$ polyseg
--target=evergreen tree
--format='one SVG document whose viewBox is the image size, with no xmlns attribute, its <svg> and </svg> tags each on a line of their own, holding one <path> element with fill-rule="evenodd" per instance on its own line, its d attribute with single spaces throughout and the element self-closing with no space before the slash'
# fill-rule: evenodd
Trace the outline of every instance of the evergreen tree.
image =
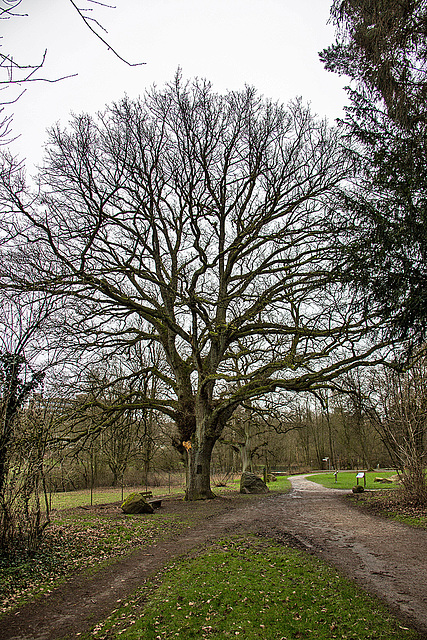
<svg viewBox="0 0 427 640">
<path fill-rule="evenodd" d="M 342 125 L 351 144 L 351 152 L 359 167 L 359 180 L 342 200 L 343 214 L 352 217 L 352 228 L 342 247 L 342 269 L 347 280 L 367 291 L 367 300 L 379 301 L 385 316 L 391 318 L 396 332 L 401 336 L 424 338 L 427 313 L 426 282 L 427 213 L 426 204 L 427 168 L 426 155 L 427 117 L 426 101 L 427 91 L 427 3 L 423 0 L 335 0 L 330 14 L 337 27 L 337 42 L 319 54 L 327 69 L 350 77 L 352 84 L 348 89 L 350 100 Z"/>
</svg>

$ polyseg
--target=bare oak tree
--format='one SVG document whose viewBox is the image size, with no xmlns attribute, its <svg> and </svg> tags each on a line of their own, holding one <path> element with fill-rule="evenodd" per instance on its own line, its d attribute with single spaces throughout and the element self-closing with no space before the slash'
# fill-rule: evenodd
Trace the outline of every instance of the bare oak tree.
<svg viewBox="0 0 427 640">
<path fill-rule="evenodd" d="M 2 171 L 3 208 L 15 214 L 14 232 L 20 234 L 20 246 L 14 245 L 15 268 L 0 274 L 4 286 L 45 291 L 64 300 L 63 324 L 86 354 L 113 354 L 125 359 L 135 345 L 156 344 L 163 354 L 164 365 L 150 364 L 133 375 L 158 377 L 156 398 L 135 391 L 122 398 L 116 410 L 152 408 L 172 418 L 176 427 L 175 445 L 187 457 L 187 499 L 211 498 L 210 463 L 212 450 L 229 418 L 243 402 L 276 392 L 316 390 L 353 367 L 378 361 L 380 345 L 367 339 L 376 319 L 357 312 L 334 272 L 335 236 L 329 231 L 335 194 L 349 170 L 336 134 L 297 101 L 285 107 L 263 99 L 251 88 L 218 96 L 207 81 L 184 82 L 178 73 L 174 81 L 161 90 L 153 89 L 138 101 L 125 99 L 93 118 L 85 114 L 72 119 L 69 130 L 52 128 L 45 167 L 40 177 L 40 194 L 28 194 L 21 174 Z"/>
</svg>

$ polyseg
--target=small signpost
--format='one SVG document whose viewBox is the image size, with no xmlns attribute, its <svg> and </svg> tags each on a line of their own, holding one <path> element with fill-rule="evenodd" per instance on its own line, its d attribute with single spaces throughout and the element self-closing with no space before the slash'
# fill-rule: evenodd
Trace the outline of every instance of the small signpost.
<svg viewBox="0 0 427 640">
<path fill-rule="evenodd" d="M 356 483 L 358 486 L 359 482 L 359 479 L 363 479 L 364 483 L 364 487 L 366 488 L 366 479 L 365 472 L 358 472 L 356 476 Z"/>
</svg>

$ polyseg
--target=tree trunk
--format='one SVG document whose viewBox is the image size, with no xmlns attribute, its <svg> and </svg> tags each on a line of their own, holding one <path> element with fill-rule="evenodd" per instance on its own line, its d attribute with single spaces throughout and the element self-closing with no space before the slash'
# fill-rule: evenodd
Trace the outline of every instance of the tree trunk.
<svg viewBox="0 0 427 640">
<path fill-rule="evenodd" d="M 4 486 L 6 482 L 7 473 L 7 463 L 8 451 L 11 438 L 11 430 L 7 430 L 7 425 L 5 425 L 4 431 L 0 438 L 0 494 L 3 490 Z"/>
<path fill-rule="evenodd" d="M 185 499 L 189 501 L 208 499 L 214 498 L 215 496 L 210 487 L 210 469 L 212 452 L 216 439 L 202 436 L 198 439 L 195 437 L 190 444 L 187 444 L 186 492 Z"/>
<path fill-rule="evenodd" d="M 239 452 L 241 457 L 242 469 L 242 473 L 244 473 L 249 469 L 253 473 L 252 460 L 249 454 L 249 448 L 246 443 L 240 443 L 238 444 Z"/>
</svg>

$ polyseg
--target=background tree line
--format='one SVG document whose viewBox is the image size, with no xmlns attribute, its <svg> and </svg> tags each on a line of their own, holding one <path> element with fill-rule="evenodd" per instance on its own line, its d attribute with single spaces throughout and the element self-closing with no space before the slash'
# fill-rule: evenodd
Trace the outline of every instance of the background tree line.
<svg viewBox="0 0 427 640">
<path fill-rule="evenodd" d="M 353 374 L 342 379 L 334 391 L 323 392 L 315 398 L 306 394 L 296 394 L 283 405 L 276 401 L 274 410 L 253 403 L 236 411 L 213 449 L 211 474 L 214 490 L 245 470 L 268 476 L 273 472 L 300 473 L 321 469 L 362 469 L 393 468 L 412 471 L 401 476 L 407 500 L 412 504 L 422 504 L 424 499 L 426 363 L 421 360 L 404 375 L 393 373 L 386 366 L 371 372 Z M 151 486 L 184 487 L 186 459 L 176 449 L 173 442 L 173 425 L 160 414 L 135 411 L 133 417 L 126 411 L 119 420 L 94 409 L 89 400 L 91 395 L 106 395 L 105 380 L 97 388 L 92 378 L 86 394 L 61 396 L 66 385 L 59 385 L 55 398 L 36 393 L 17 413 L 14 423 L 14 436 L 8 449 L 6 481 L 2 491 L 1 543 L 3 552 L 15 546 L 17 540 L 32 549 L 49 521 L 50 497 L 54 492 L 103 487 Z"/>
</svg>

